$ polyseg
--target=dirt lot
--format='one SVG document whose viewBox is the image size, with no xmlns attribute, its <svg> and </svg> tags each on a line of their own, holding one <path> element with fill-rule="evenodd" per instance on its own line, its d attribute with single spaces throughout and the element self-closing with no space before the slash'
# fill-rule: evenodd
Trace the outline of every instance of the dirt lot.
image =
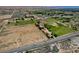
<svg viewBox="0 0 79 59">
<path fill-rule="evenodd" d="M 7 27 L 6 31 L 1 34 L 3 35 L 0 35 L 0 51 L 4 51 L 16 48 L 22 46 L 31 44 L 36 42 L 40 42 L 44 40 L 47 40 L 47 37 L 34 25 L 30 25 L 32 24 L 25 26 L 19 26 L 21 27 L 17 26 Z"/>
<path fill-rule="evenodd" d="M 13 15 L 3 15 L 1 16 L 0 14 L 0 19 L 12 18 L 10 17 Z"/>
</svg>

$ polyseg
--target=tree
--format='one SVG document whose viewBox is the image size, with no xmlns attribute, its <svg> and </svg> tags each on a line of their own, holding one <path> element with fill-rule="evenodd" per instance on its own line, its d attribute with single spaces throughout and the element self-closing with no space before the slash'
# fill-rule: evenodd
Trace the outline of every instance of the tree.
<svg viewBox="0 0 79 59">
<path fill-rule="evenodd" d="M 21 19 L 24 20 L 23 16 Z"/>
<path fill-rule="evenodd" d="M 56 37 L 59 35 L 55 34 L 53 35 Z"/>
<path fill-rule="evenodd" d="M 52 52 L 54 53 L 59 51 L 59 50 L 56 45 L 54 46 L 53 47 L 53 48 Z"/>
</svg>

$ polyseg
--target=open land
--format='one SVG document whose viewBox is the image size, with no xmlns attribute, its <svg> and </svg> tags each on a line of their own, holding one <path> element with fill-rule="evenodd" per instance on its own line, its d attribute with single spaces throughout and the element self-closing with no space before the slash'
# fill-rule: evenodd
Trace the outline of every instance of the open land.
<svg viewBox="0 0 79 59">
<path fill-rule="evenodd" d="M 28 24 L 27 26 L 20 27 L 18 26 L 8 27 L 2 36 L 0 36 L 0 51 L 5 51 L 11 49 L 17 48 L 21 46 L 28 45 L 33 43 L 40 42 L 46 40 L 47 40 L 47 38 L 36 26 L 32 24 Z M 9 33 L 6 35 L 4 34 Z"/>
</svg>

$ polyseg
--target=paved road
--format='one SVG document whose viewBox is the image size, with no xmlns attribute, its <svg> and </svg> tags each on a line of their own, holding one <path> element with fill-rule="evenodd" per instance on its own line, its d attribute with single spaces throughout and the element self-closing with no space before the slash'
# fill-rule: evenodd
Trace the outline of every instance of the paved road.
<svg viewBox="0 0 79 59">
<path fill-rule="evenodd" d="M 66 40 L 73 37 L 78 36 L 79 36 L 79 32 L 72 32 L 74 33 L 70 33 L 62 36 L 57 37 L 54 39 L 49 39 L 48 41 L 38 42 L 40 43 L 35 43 L 30 45 L 26 45 L 21 47 L 19 47 L 15 49 L 10 50 L 2 52 L 2 53 L 6 52 L 4 53 L 9 53 L 16 52 L 25 51 L 31 49 L 37 48 L 40 47 L 51 44 L 55 42 L 61 41 L 62 40 Z"/>
</svg>

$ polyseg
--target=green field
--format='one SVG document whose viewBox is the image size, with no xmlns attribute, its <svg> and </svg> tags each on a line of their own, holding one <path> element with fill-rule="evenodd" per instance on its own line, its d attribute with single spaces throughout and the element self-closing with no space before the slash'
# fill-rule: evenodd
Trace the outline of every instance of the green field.
<svg viewBox="0 0 79 59">
<path fill-rule="evenodd" d="M 59 19 L 49 18 L 46 20 L 46 23 L 50 24 L 54 22 L 57 22 L 58 20 Z"/>
<path fill-rule="evenodd" d="M 58 25 L 57 22 L 61 22 L 63 20 L 52 18 L 48 18 L 46 21 L 45 26 L 51 33 L 52 31 L 52 35 L 58 36 L 70 33 L 74 31 L 71 27 L 70 29 L 68 26 L 59 25 L 59 23 Z M 55 26 L 51 25 L 53 24 L 56 23 L 57 25 Z"/>
<path fill-rule="evenodd" d="M 67 34 L 74 31 L 74 30 L 71 29 L 71 28 L 63 26 L 56 26 L 58 27 L 50 25 L 46 24 L 45 23 L 45 27 L 51 32 L 52 32 L 52 35 L 58 36 L 62 35 Z"/>
<path fill-rule="evenodd" d="M 60 21 L 62 20 L 50 18 L 47 20 L 46 21 L 45 27 L 51 32 L 52 32 L 52 36 L 54 34 L 56 36 L 58 36 L 66 34 L 74 31 L 75 30 L 71 30 L 73 29 L 66 26 L 63 26 L 58 24 L 58 26 L 53 26 L 49 24 L 57 23 L 55 22 Z"/>
<path fill-rule="evenodd" d="M 13 25 L 15 26 L 24 25 L 31 24 L 35 24 L 36 22 L 36 20 L 16 20 L 16 22 L 10 22 L 9 25 Z"/>
<path fill-rule="evenodd" d="M 52 18 L 48 18 L 46 21 L 46 23 L 50 24 L 51 23 L 59 21 L 61 22 L 63 20 Z"/>
</svg>

